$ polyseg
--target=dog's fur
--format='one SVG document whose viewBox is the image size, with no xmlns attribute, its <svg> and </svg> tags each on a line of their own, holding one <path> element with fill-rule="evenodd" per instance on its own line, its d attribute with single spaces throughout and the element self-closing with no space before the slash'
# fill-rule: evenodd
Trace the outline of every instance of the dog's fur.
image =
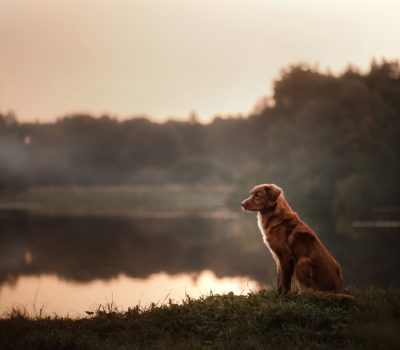
<svg viewBox="0 0 400 350">
<path fill-rule="evenodd" d="M 293 274 L 297 281 L 300 292 L 312 291 L 329 295 L 352 299 L 349 295 L 340 293 L 343 287 L 343 281 L 341 268 L 339 264 L 328 251 L 322 243 L 316 233 L 299 218 L 298 214 L 293 211 L 285 199 L 281 188 L 273 184 L 262 184 L 253 188 L 250 193 L 250 197 L 244 200 L 241 204 L 243 211 L 258 211 L 258 225 L 262 233 L 264 241 L 271 253 L 276 263 L 277 269 L 277 284 L 279 292 L 286 292 L 291 290 L 291 283 Z"/>
</svg>

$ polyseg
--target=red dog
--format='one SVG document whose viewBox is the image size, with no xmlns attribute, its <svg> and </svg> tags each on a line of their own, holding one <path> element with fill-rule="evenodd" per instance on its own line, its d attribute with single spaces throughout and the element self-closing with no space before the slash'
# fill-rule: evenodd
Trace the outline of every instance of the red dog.
<svg viewBox="0 0 400 350">
<path fill-rule="evenodd" d="M 251 196 L 241 203 L 243 211 L 258 211 L 258 225 L 262 233 L 264 241 L 271 253 L 276 263 L 278 276 L 277 281 L 279 293 L 290 291 L 293 274 L 298 282 L 300 292 L 313 290 L 345 298 L 353 298 L 344 294 L 339 294 L 343 287 L 343 279 L 340 265 L 327 250 L 320 240 L 316 233 L 299 218 L 298 214 L 293 211 L 285 199 L 281 188 L 273 184 L 263 184 L 255 187 L 250 191 Z"/>
</svg>

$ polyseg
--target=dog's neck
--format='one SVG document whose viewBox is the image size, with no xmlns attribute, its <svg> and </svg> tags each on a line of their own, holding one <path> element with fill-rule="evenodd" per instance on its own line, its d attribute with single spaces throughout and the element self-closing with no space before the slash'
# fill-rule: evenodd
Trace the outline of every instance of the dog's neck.
<svg viewBox="0 0 400 350">
<path fill-rule="evenodd" d="M 282 222 L 288 220 L 299 217 L 292 209 L 284 198 L 282 196 L 273 206 L 264 208 L 258 212 L 258 216 L 262 223 L 265 228 L 272 227 L 278 225 Z"/>
</svg>

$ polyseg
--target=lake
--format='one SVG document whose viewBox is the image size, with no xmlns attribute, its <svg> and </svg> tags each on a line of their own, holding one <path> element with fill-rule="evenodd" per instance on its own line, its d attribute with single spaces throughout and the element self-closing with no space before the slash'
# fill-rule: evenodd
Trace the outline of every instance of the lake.
<svg viewBox="0 0 400 350">
<path fill-rule="evenodd" d="M 120 215 L 114 213 L 92 214 L 82 212 L 42 211 L 18 208 L 4 209 L 0 209 L 0 314 L 4 314 L 13 307 L 25 308 L 29 313 L 37 313 L 41 310 L 46 314 L 81 316 L 99 306 L 112 303 L 122 309 L 139 304 L 146 307 L 153 302 L 159 305 L 171 299 L 179 301 L 187 295 L 195 297 L 232 291 L 236 294 L 244 293 L 271 285 L 275 279 L 275 266 L 263 243 L 257 227 L 255 214 L 226 208 L 215 212 L 193 211 L 159 212 L 149 216 L 135 213 Z M 400 231 L 396 225 L 387 227 L 363 226 L 340 222 L 325 213 L 315 213 L 302 216 L 319 234 L 325 244 L 343 266 L 345 283 L 358 286 L 398 284 Z"/>
</svg>

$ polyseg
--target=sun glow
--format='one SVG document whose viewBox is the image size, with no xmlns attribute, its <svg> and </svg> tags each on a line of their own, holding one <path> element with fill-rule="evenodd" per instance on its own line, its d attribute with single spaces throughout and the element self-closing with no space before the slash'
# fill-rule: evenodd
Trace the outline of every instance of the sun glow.
<svg viewBox="0 0 400 350">
<path fill-rule="evenodd" d="M 187 295 L 194 298 L 203 295 L 233 292 L 237 294 L 246 293 L 251 290 L 259 289 L 258 283 L 247 278 L 241 277 L 217 277 L 212 271 L 206 270 L 196 274 L 185 274 L 169 275 L 163 272 L 157 273 L 143 279 L 129 277 L 125 275 L 121 275 L 108 281 L 97 280 L 86 283 L 79 283 L 62 280 L 53 275 L 31 276 L 20 277 L 14 284 L 4 284 L 0 290 L 0 314 L 4 314 L 13 307 L 26 309 L 29 314 L 36 314 L 41 308 L 46 315 L 56 314 L 60 315 L 83 316 L 87 310 L 93 311 L 100 305 L 112 303 L 123 310 L 136 305 L 147 306 L 153 302 L 159 305 L 171 299 L 179 302 Z"/>
</svg>

